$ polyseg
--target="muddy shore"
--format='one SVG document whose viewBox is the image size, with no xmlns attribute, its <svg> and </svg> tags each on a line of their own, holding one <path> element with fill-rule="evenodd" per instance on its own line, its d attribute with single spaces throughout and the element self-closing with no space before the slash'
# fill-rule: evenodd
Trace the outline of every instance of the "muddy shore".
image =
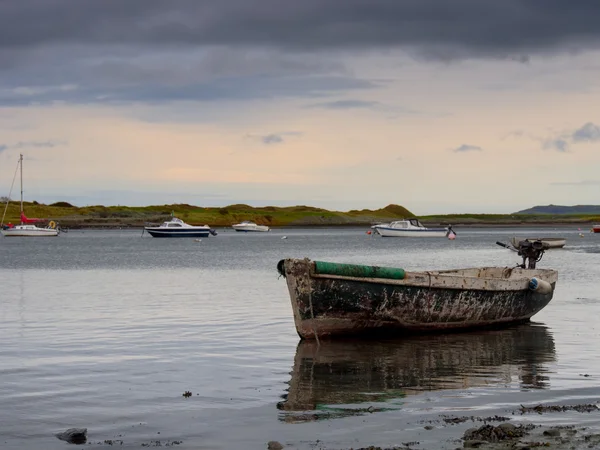
<svg viewBox="0 0 600 450">
<path fill-rule="evenodd" d="M 600 414 L 600 407 L 597 403 L 566 405 L 523 405 L 517 410 L 507 411 L 507 415 L 483 417 L 479 416 L 460 416 L 440 415 L 438 419 L 420 421 L 418 425 L 420 430 L 406 435 L 406 438 L 392 446 L 380 446 L 340 447 L 323 445 L 316 439 L 310 446 L 317 450 L 397 450 L 478 448 L 484 450 L 523 450 L 541 448 L 560 450 L 574 450 L 600 448 L 600 429 L 596 426 L 589 426 L 589 420 L 579 422 L 573 414 L 593 415 L 597 425 Z M 268 449 L 296 449 L 295 444 L 275 441 L 269 441 L 264 447 Z M 539 416 L 553 416 L 544 421 Z M 435 443 L 431 445 L 432 437 Z"/>
</svg>

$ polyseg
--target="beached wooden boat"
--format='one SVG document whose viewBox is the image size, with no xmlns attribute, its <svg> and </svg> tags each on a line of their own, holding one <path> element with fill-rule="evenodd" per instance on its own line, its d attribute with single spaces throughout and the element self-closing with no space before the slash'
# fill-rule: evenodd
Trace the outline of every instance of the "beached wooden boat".
<svg viewBox="0 0 600 450">
<path fill-rule="evenodd" d="M 440 331 L 500 325 L 527 321 L 551 301 L 558 275 L 556 270 L 535 269 L 535 262 L 544 251 L 540 242 L 539 248 L 520 251 L 524 259 L 529 259 L 529 267 L 486 267 L 439 271 L 411 272 L 398 268 L 341 264 L 303 259 L 282 259 L 277 266 L 279 273 L 286 278 L 297 332 L 302 339 L 316 339 L 348 335 Z"/>
<path fill-rule="evenodd" d="M 564 247 L 566 244 L 566 238 L 558 237 L 549 237 L 535 238 L 511 237 L 511 243 L 515 248 L 519 248 L 519 242 L 525 240 L 530 242 L 539 241 L 543 242 L 543 243 L 547 244 L 549 249 L 560 248 Z"/>
</svg>

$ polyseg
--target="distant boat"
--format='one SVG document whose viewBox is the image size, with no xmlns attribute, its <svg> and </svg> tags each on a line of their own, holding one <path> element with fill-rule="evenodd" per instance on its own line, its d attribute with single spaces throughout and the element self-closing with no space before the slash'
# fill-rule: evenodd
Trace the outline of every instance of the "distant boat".
<svg viewBox="0 0 600 450">
<path fill-rule="evenodd" d="M 592 229 L 593 233 L 600 233 L 600 224 L 596 224 L 598 225 L 593 225 Z"/>
<path fill-rule="evenodd" d="M 523 257 L 523 264 L 518 267 L 482 267 L 452 270 L 408 272 L 400 268 L 346 264 L 300 259 L 285 259 L 278 262 L 277 270 L 287 281 L 297 333 L 303 339 L 314 339 L 358 335 L 394 334 L 399 335 L 409 332 L 423 332 L 444 331 L 502 325 L 527 321 L 551 301 L 558 277 L 556 270 L 534 268 L 547 246 L 540 242 L 528 243 L 522 242 L 518 254 Z"/>
<path fill-rule="evenodd" d="M 34 218 L 27 218 L 24 212 L 23 203 L 23 156 L 21 153 L 17 166 L 20 170 L 21 191 L 20 206 L 20 217 L 21 223 L 18 225 L 4 224 L 4 215 L 2 219 L 1 232 L 5 237 L 57 237 L 60 231 L 57 223 L 53 221 L 49 221 L 47 226 L 43 227 L 38 227 L 35 223 L 44 222 L 47 220 Z M 8 198 L 5 209 L 5 214 L 9 202 Z"/>
<path fill-rule="evenodd" d="M 417 218 L 412 218 L 410 219 L 394 221 L 387 223 L 373 225 L 371 228 L 383 237 L 448 237 L 451 233 L 455 235 L 455 234 L 450 226 L 445 228 L 426 228 Z"/>
<path fill-rule="evenodd" d="M 561 248 L 565 246 L 566 242 L 566 238 L 556 237 L 527 238 L 511 237 L 511 243 L 513 247 L 518 248 L 520 241 L 527 241 L 529 242 L 540 241 L 548 245 L 548 248 L 552 249 Z"/>
<path fill-rule="evenodd" d="M 263 225 L 259 225 L 253 222 L 249 221 L 244 221 L 240 223 L 232 225 L 232 227 L 235 231 L 242 232 L 265 232 L 270 231 L 270 227 Z"/>
<path fill-rule="evenodd" d="M 166 221 L 159 226 L 148 226 L 144 227 L 144 231 L 146 231 L 153 237 L 168 237 L 172 238 L 177 237 L 192 237 L 196 238 L 207 237 L 210 235 L 216 236 L 217 232 L 209 227 L 208 225 L 198 226 L 189 225 L 180 219 L 173 217 L 170 221 Z"/>
</svg>

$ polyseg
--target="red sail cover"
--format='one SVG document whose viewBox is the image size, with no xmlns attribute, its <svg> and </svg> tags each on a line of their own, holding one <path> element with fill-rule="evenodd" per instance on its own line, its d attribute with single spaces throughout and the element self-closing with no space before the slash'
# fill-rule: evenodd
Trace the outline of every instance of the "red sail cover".
<svg viewBox="0 0 600 450">
<path fill-rule="evenodd" d="M 44 219 L 32 218 L 27 218 L 23 212 L 21 212 L 21 222 L 24 224 L 32 224 L 44 221 Z"/>
</svg>

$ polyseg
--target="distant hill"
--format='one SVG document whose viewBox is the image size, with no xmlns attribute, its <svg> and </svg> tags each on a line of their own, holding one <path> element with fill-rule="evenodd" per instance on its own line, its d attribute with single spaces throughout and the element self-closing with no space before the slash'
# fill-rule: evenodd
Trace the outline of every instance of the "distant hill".
<svg viewBox="0 0 600 450">
<path fill-rule="evenodd" d="M 535 206 L 512 214 L 541 214 L 564 215 L 582 215 L 587 214 L 592 215 L 596 215 L 600 214 L 600 205 L 578 205 L 572 206 L 550 205 L 545 206 Z"/>
</svg>

